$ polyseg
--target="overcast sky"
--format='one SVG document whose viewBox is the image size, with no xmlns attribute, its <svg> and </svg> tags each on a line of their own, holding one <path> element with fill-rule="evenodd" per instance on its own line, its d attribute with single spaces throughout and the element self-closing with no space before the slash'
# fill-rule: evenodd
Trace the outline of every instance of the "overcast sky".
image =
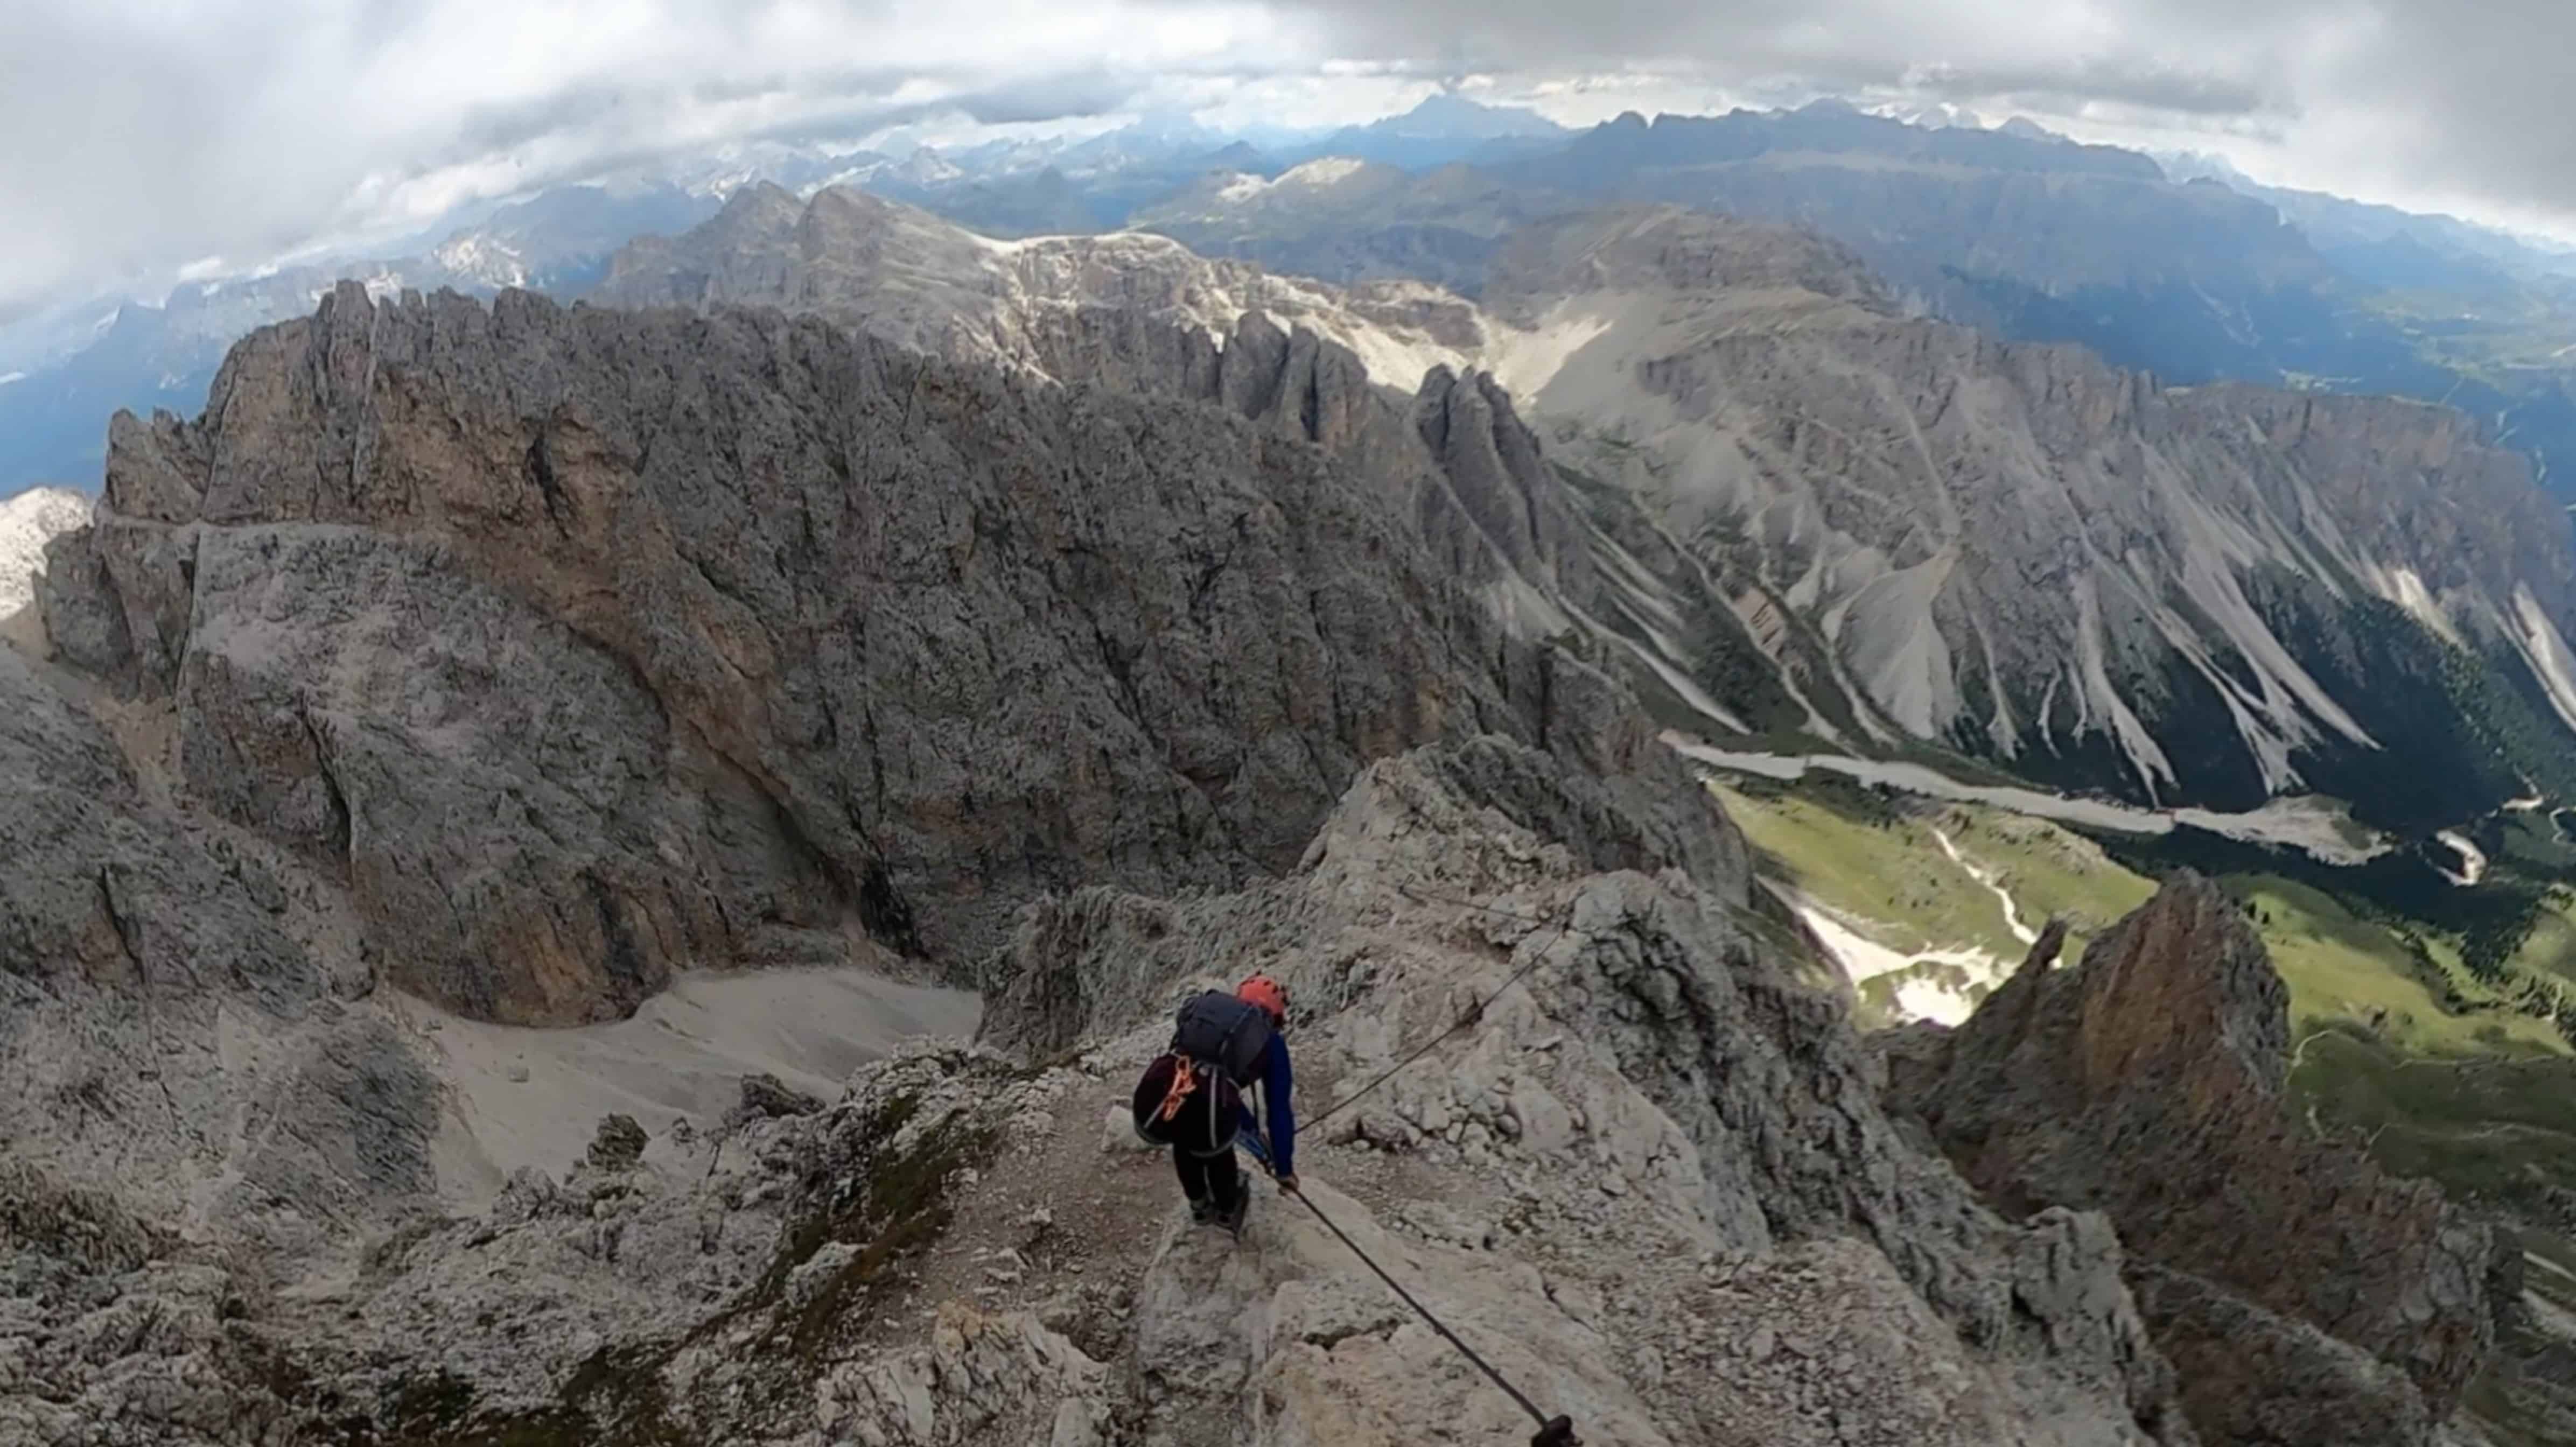
<svg viewBox="0 0 2576 1447">
<path fill-rule="evenodd" d="M 2576 4 L 2568 0 L 1331 0 L 1271 4 L 1207 0 L 0 0 L 0 320 L 68 289 L 260 262 L 302 245 L 424 222 L 458 202 L 595 173 L 609 164 L 763 135 L 852 137 L 899 123 L 954 137 L 979 125 L 1106 126 L 1141 111 L 1192 110 L 1214 121 L 1326 124 L 1398 110 L 1446 82 L 1584 123 L 1627 109 L 1701 111 L 1839 92 L 1882 103 L 1955 102 L 1996 121 L 2019 112 L 2090 138 L 2221 151 L 2259 178 L 2576 233 L 2576 133 L 2564 99 L 2576 74 Z"/>
</svg>

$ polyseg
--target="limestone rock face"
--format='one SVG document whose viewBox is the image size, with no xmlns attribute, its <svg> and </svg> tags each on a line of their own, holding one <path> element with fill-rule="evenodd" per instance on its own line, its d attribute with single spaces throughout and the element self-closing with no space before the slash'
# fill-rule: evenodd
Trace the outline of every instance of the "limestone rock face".
<svg viewBox="0 0 2576 1447">
<path fill-rule="evenodd" d="M 38 488 L 0 500 L 0 623 L 19 613 L 32 602 L 35 577 L 44 570 L 46 546 L 52 539 L 79 526 L 90 515 L 89 499 L 62 489 Z"/>
<path fill-rule="evenodd" d="M 0 1434 L 63 1447 L 163 1442 L 742 1441 L 764 1447 L 1397 1443 L 1526 1432 L 1511 1406 L 1363 1274 L 1320 1210 L 1590 1439 L 1646 1444 L 2187 1444 L 2434 1420 L 2485 1344 L 2468 1322 L 2484 1238 L 2281 1124 L 2279 988 L 2209 909 L 2171 905 L 2105 940 L 2101 974 L 2029 975 L 1997 998 L 2052 1004 L 1887 1061 L 1854 1036 L 1831 966 L 1753 878 L 1745 840 L 1656 735 L 1635 694 L 1683 622 L 1599 532 L 1508 398 L 1510 356 L 1381 387 L 1393 332 L 1286 284 L 1192 320 L 1213 273 L 1069 247 L 1002 249 L 754 197 L 726 213 L 746 259 L 682 311 L 563 310 L 529 296 L 372 302 L 358 287 L 238 348 L 198 422 L 120 420 L 97 519 L 48 545 L 43 649 L 0 653 Z M 855 963 L 937 969 L 987 991 L 987 1041 L 914 1044 L 825 1099 L 805 1066 L 726 1083 L 698 1119 L 634 1090 L 568 1134 L 525 1098 L 580 1077 L 515 1029 L 620 1017 L 688 969 Z M 1101 1135 L 1189 992 L 1261 968 L 1291 991 L 1311 1210 L 1261 1184 L 1244 1242 L 1186 1227 L 1166 1161 Z M 947 355 L 911 352 L 845 319 L 732 309 L 728 290 L 829 284 Z M 2332 1205 L 2389 1258 L 2384 1280 L 2331 1276 Z M 545 1167 L 475 1154 L 477 1120 L 563 1146 Z M 2210 1190 L 2168 1202 L 2117 1169 L 2134 1155 Z M 1919 1131 L 1888 1106 L 1928 1080 L 1952 1103 Z M 612 1047 L 650 1056 L 659 1024 L 722 1023 L 656 1012 Z M 1455 319 L 1417 295 L 1416 336 Z"/>
<path fill-rule="evenodd" d="M 59 543 L 46 614 L 67 660 L 175 707 L 184 787 L 223 814 L 347 880 L 395 983 L 489 1019 L 562 1023 L 627 1012 L 683 963 L 838 959 L 862 937 L 887 951 L 956 964 L 988 947 L 1033 890 L 1111 879 L 1143 888 L 1225 883 L 1292 863 L 1349 774 L 1370 757 L 1487 729 L 1567 746 L 1638 725 L 1550 679 L 1582 665 L 1510 643 L 1492 610 L 1442 577 L 1377 488 L 1309 446 L 1333 408 L 1284 403 L 1295 436 L 1230 421 L 1216 410 L 942 364 L 807 320 L 563 310 L 514 292 L 490 309 L 453 297 L 377 305 L 346 287 L 309 321 L 246 342 L 200 423 L 120 426 L 97 528 Z M 1235 409 L 1281 416 L 1284 374 L 1311 398 L 1335 365 L 1310 337 Z"/>
<path fill-rule="evenodd" d="M 107 734 L 6 647 L 0 651 L 0 888 L 0 1130 L 20 1157 L 43 1164 L 69 1190 L 118 1188 L 119 1208 L 148 1218 L 221 1216 L 238 1235 L 304 1245 L 427 1186 L 432 1088 L 379 1021 L 342 1004 L 367 988 L 363 962 L 316 906 L 310 881 L 254 839 L 196 822 L 151 800 Z M 296 1136 L 280 1139 L 271 1128 L 291 1119 Z"/>
<path fill-rule="evenodd" d="M 1869 741 L 1935 738 L 2071 786 L 2242 808 L 2295 786 L 2352 794 L 2393 773 L 2392 754 L 2455 790 L 2449 799 L 2384 800 L 2406 810 L 2479 809 L 2456 791 L 2512 787 L 2485 767 L 2490 748 L 2424 736 L 2415 719 L 2457 717 L 2461 705 L 2384 655 L 2390 635 L 2442 639 L 2485 655 L 2574 719 L 2576 699 L 2553 681 L 2576 617 L 2576 547 L 2526 463 L 2455 411 L 2400 400 L 2315 396 L 2248 386 L 2170 388 L 2071 346 L 2015 344 L 1905 314 L 1843 251 L 1815 239 L 1670 208 L 1628 208 L 1564 215 L 1514 233 L 1481 294 L 1499 350 L 1533 358 L 1503 371 L 1556 459 L 1609 485 L 1605 527 L 1653 582 L 1644 618 L 1685 641 L 1668 659 L 1726 658 L 1753 683 L 1709 683 L 1738 712 Z"/>
<path fill-rule="evenodd" d="M 435 1188 L 438 1086 L 383 1018 L 349 1002 L 372 987 L 366 956 L 318 881 L 256 836 L 173 808 L 110 732 L 13 647 L 0 646 L 0 1323 L 0 1441 L 259 1442 L 292 1413 L 256 1386 L 267 1360 L 230 1325 L 276 1278 L 328 1260 L 343 1243 L 424 1209 Z"/>
<path fill-rule="evenodd" d="M 1660 205 L 1581 206 L 1528 193 L 1509 206 L 1457 173 L 1392 186 L 1362 171 L 1263 193 L 1255 216 L 1155 220 L 1179 237 L 1310 276 L 1384 275 L 1343 251 L 1389 241 L 1388 265 L 1424 280 L 1332 286 L 1197 256 L 1156 235 L 986 241 L 921 212 L 851 192 L 747 194 L 697 233 L 629 248 L 607 293 L 633 303 L 773 304 L 909 343 L 1067 380 L 1208 398 L 1403 479 L 1434 554 L 1546 635 L 1580 628 L 1625 657 L 1634 687 L 1665 724 L 1704 735 L 1804 732 L 1860 750 L 1926 741 L 1994 757 L 2055 785 L 2244 810 L 2282 792 L 2372 793 L 2395 826 L 2432 828 L 2496 806 L 2544 762 L 2496 763 L 2491 734 L 2551 736 L 2576 708 L 2576 546 L 2527 464 L 2458 412 L 2418 403 L 2227 385 L 2172 389 L 2071 346 L 2009 344 L 1916 315 L 1847 249 L 1809 233 Z M 2484 668 L 2520 700 L 2475 724 L 2440 680 Z M 1383 426 L 1361 399 L 1370 386 L 1420 393 L 1411 439 Z"/>
<path fill-rule="evenodd" d="M 350 1432 L 475 1439 L 537 1432 L 784 1444 L 1397 1444 L 1525 1438 L 1530 1424 L 1354 1260 L 1335 1225 L 1586 1439 L 1639 1444 L 2181 1444 L 2195 1441 L 2119 1277 L 2120 1248 L 2101 1216 L 2060 1210 L 2008 1225 L 1895 1129 L 1874 1101 L 1871 1058 L 1763 931 L 1733 832 L 1712 813 L 1605 868 L 1519 821 L 1579 817 L 1543 793 L 1581 772 L 1524 747 L 1518 800 L 1479 800 L 1466 782 L 1494 771 L 1438 746 L 1374 764 L 1353 784 L 1294 873 L 1241 890 L 1168 899 L 1088 890 L 1012 959 L 1015 999 L 1077 999 L 1074 1049 L 1040 1070 L 987 1048 L 931 1047 L 867 1068 L 822 1112 L 741 1115 L 720 1134 L 515 1181 L 487 1213 L 408 1234 L 359 1275 L 276 1307 L 242 1329 L 310 1380 L 297 1405 Z M 1189 1225 L 1162 1153 L 1102 1152 L 1095 1125 L 1165 1039 L 1171 1005 L 1209 975 L 1259 959 L 1301 1002 L 1293 1038 L 1313 1129 L 1300 1155 L 1313 1210 L 1259 1183 L 1244 1239 Z M 1323 1101 L 1369 1077 L 1517 972 L 1519 979 L 1457 1037 L 1352 1111 L 1325 1120 Z M 1014 1015 L 999 1034 L 1036 1041 L 1064 1018 Z"/>
<path fill-rule="evenodd" d="M 802 204 L 771 187 L 740 193 L 723 215 L 681 238 L 643 238 L 623 252 L 600 296 L 625 305 L 772 305 L 945 356 L 984 361 L 1059 380 L 1217 403 L 1277 433 L 1313 442 L 1410 500 L 1424 539 L 1451 575 L 1501 589 L 1547 633 L 1566 627 L 1564 615 L 1531 590 L 1585 596 L 1591 568 L 1577 513 L 1501 386 L 1469 365 L 1492 331 L 1467 301 L 1417 285 L 1329 287 L 1234 262 L 1208 260 L 1156 235 L 1069 236 L 994 243 L 911 207 L 835 187 Z"/>
<path fill-rule="evenodd" d="M 1889 1099 L 1917 1114 L 1968 1178 L 2007 1214 L 2053 1206 L 2102 1211 L 2119 1228 L 2143 1311 L 2180 1371 L 2194 1420 L 2211 1440 L 2419 1443 L 2449 1413 L 2494 1342 L 2487 1285 L 2496 1243 L 2489 1228 L 2446 1202 L 2436 1186 L 2386 1177 L 2354 1144 L 2316 1139 L 2283 1100 L 2289 1048 L 2285 990 L 2242 913 L 2213 884 L 2186 876 L 2094 943 L 2080 966 L 2052 972 L 2039 954 L 1955 1032 L 1919 1029 L 1894 1050 Z"/>
</svg>

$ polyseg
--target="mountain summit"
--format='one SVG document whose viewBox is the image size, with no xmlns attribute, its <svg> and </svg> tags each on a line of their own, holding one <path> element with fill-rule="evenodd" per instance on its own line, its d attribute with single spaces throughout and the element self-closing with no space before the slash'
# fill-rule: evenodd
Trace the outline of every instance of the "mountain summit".
<svg viewBox="0 0 2576 1447">
<path fill-rule="evenodd" d="M 1406 112 L 1372 122 L 1358 130 L 1371 134 L 1403 138 L 1482 140 L 1562 136 L 1568 130 L 1529 108 L 1484 104 L 1450 91 L 1432 94 Z"/>
</svg>

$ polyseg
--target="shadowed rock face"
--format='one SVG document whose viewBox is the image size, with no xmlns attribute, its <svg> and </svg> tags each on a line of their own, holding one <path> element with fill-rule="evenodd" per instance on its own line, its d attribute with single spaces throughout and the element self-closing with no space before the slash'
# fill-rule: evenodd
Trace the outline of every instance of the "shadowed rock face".
<svg viewBox="0 0 2576 1447">
<path fill-rule="evenodd" d="M 2119 1228 L 2142 1309 L 2180 1372 L 2193 1421 L 2211 1441 L 2418 1443 L 2454 1406 L 2493 1342 L 2486 1281 L 2495 1246 L 2489 1229 L 2448 1204 L 2435 1186 L 2387 1177 L 2355 1147 L 2314 1138 L 2287 1108 L 2287 993 L 2241 912 L 2210 882 L 2185 876 L 2092 945 L 2080 967 L 2051 971 L 2048 943 L 1958 1030 L 1915 1029 L 1893 1046 L 1889 1098 L 1918 1114 L 1963 1173 L 2008 1214 L 2055 1206 L 2102 1210 Z"/>
<path fill-rule="evenodd" d="M 489 309 L 455 297 L 379 305 L 346 286 L 313 319 L 262 332 L 235 351 L 200 422 L 119 420 L 98 525 L 58 544 L 44 607 L 65 660 L 175 707 L 178 769 L 190 794 L 346 879 L 394 983 L 484 1019 L 553 1024 L 624 1014 L 686 964 L 837 961 L 856 940 L 954 966 L 980 956 L 1030 892 L 1104 881 L 1161 889 L 1224 884 L 1292 865 L 1324 811 L 1363 762 L 1439 738 L 1499 730 L 1625 770 L 1658 753 L 1577 660 L 1511 643 L 1493 611 L 1424 554 L 1394 479 L 1306 445 L 1333 432 L 1331 399 L 1402 415 L 1333 365 L 1334 354 L 1249 323 L 1207 398 L 1300 426 L 1251 426 L 1215 407 L 1029 381 L 773 315 L 571 312 L 514 292 Z M 1467 420 L 1508 441 L 1518 425 L 1487 408 Z"/>
<path fill-rule="evenodd" d="M 1274 434 L 1316 443 L 1347 467 L 1409 501 L 1413 523 L 1435 564 L 1448 576 L 1475 585 L 1518 582 L 1517 601 L 1525 608 L 1538 596 L 1585 598 L 1594 571 L 1576 508 L 1541 456 L 1539 444 L 1490 374 L 1434 366 L 1408 398 L 1388 377 L 1373 377 L 1352 350 L 1301 324 L 1284 327 L 1264 311 L 1246 311 L 1221 338 L 1148 312 L 1104 306 L 1041 313 L 1023 364 L 1049 375 L 1222 406 Z M 1564 626 L 1562 614 L 1550 602 L 1537 607 L 1550 628 Z"/>
</svg>

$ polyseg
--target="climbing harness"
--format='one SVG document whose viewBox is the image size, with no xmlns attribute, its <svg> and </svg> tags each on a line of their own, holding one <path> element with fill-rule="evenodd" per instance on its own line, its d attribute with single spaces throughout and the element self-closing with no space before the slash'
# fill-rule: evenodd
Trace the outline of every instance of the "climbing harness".
<svg viewBox="0 0 2576 1447">
<path fill-rule="evenodd" d="M 1173 1122 L 1196 1087 L 1196 1073 L 1190 1062 L 1177 1058 L 1170 1086 L 1156 1113 L 1157 1119 L 1166 1123 Z"/>
<path fill-rule="evenodd" d="M 1540 1429 L 1531 1439 L 1532 1447 L 1581 1447 L 1568 1415 L 1549 1416 L 1381 1267 L 1303 1191 L 1284 1191 L 1305 1205 L 1317 1220 L 1445 1340 L 1454 1347 L 1537 1423 Z"/>
</svg>

